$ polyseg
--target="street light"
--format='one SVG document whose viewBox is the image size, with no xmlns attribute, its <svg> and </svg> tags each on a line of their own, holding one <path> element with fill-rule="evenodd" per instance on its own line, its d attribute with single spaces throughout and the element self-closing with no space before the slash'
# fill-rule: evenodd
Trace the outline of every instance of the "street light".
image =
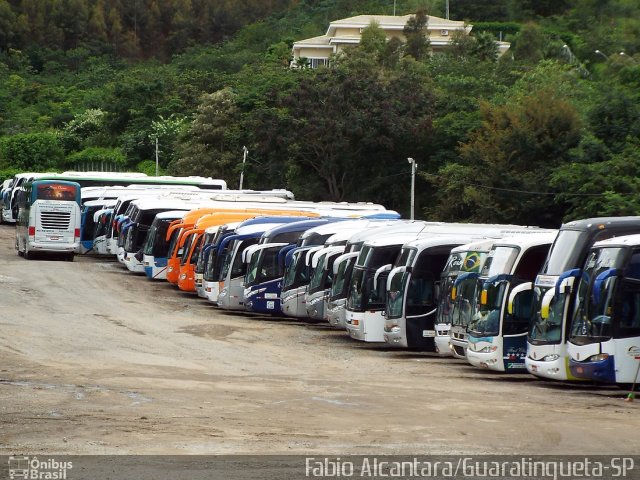
<svg viewBox="0 0 640 480">
<path fill-rule="evenodd" d="M 241 172 L 240 177 L 239 186 L 239 190 L 242 190 L 243 186 L 244 169 L 248 152 L 247 146 L 243 146 L 243 159 Z"/>
<path fill-rule="evenodd" d="M 593 52 L 595 53 L 602 56 L 607 60 L 609 60 L 609 57 L 601 51 L 597 49 Z"/>
<path fill-rule="evenodd" d="M 411 166 L 411 189 L 410 212 L 410 220 L 414 220 L 414 216 L 415 194 L 415 175 L 417 167 L 417 164 L 413 158 L 409 157 L 408 162 Z"/>
<path fill-rule="evenodd" d="M 623 51 L 622 50 L 619 54 L 620 56 L 628 59 L 632 61 L 632 62 L 636 64 L 638 63 L 634 57 L 630 56 Z"/>
</svg>

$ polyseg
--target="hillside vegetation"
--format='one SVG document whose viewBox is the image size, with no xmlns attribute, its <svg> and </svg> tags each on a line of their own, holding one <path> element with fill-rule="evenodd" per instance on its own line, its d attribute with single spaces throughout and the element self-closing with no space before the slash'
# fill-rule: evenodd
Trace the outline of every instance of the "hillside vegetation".
<svg viewBox="0 0 640 480">
<path fill-rule="evenodd" d="M 249 149 L 243 186 L 251 188 L 287 187 L 302 199 L 375 201 L 406 214 L 409 206 L 410 156 L 419 164 L 416 200 L 422 218 L 506 222 L 555 226 L 564 220 L 597 215 L 635 214 L 639 213 L 640 150 L 640 5 L 636 0 L 450 0 L 451 19 L 465 19 L 474 26 L 472 38 L 459 38 L 448 54 L 430 56 L 428 42 L 408 40 L 406 45 L 382 41 L 375 25 L 367 29 L 362 45 L 335 59 L 328 69 L 289 68 L 292 41 L 323 34 L 330 21 L 358 14 L 392 14 L 393 0 L 0 0 L 0 178 L 16 171 L 113 168 L 154 172 L 156 138 L 162 172 L 207 175 L 225 179 L 236 187 L 242 162 L 243 145 Z M 396 14 L 444 15 L 444 1 L 396 1 Z M 500 37 L 513 43 L 508 53 L 497 60 L 493 40 Z M 414 21 L 414 39 L 420 39 L 420 24 Z"/>
</svg>

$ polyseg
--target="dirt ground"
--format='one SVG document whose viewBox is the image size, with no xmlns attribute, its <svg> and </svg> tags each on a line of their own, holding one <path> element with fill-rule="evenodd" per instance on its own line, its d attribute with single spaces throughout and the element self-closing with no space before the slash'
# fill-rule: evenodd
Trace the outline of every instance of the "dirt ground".
<svg viewBox="0 0 640 480">
<path fill-rule="evenodd" d="M 615 388 L 559 385 L 524 375 L 498 375 L 474 369 L 463 362 L 358 343 L 323 324 L 226 313 L 163 282 L 155 282 L 128 273 L 115 261 L 79 257 L 72 263 L 47 259 L 27 261 L 17 256 L 13 246 L 14 228 L 0 225 L 0 454 L 328 454 L 474 454 L 493 453 L 540 454 L 637 454 L 640 450 L 640 401 L 624 402 L 626 393 Z"/>
</svg>

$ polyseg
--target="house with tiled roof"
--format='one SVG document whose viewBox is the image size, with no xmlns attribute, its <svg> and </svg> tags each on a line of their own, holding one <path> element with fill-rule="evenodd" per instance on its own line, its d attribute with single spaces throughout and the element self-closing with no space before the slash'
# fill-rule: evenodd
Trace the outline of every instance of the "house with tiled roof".
<svg viewBox="0 0 640 480">
<path fill-rule="evenodd" d="M 302 40 L 294 43 L 293 48 L 293 66 L 299 58 L 306 58 L 312 68 L 328 64 L 329 58 L 333 55 L 341 52 L 345 47 L 359 44 L 362 31 L 374 21 L 383 30 L 388 40 L 395 37 L 405 43 L 406 40 L 402 30 L 413 15 L 396 16 L 382 15 L 360 15 L 331 22 L 325 35 Z M 429 15 L 427 29 L 433 53 L 443 52 L 451 44 L 453 32 L 460 31 L 467 35 L 471 32 L 472 26 L 464 22 L 446 19 Z M 509 49 L 510 44 L 506 42 L 497 42 L 500 56 Z"/>
</svg>

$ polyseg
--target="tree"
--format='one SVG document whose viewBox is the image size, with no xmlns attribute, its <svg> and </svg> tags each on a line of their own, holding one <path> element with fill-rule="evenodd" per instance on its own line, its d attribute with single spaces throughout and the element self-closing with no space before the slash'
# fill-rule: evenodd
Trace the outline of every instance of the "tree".
<svg viewBox="0 0 640 480">
<path fill-rule="evenodd" d="M 91 8 L 87 27 L 90 38 L 94 39 L 100 42 L 107 42 L 108 38 L 107 30 L 107 26 L 104 13 L 105 9 L 103 0 L 99 0 L 98 3 Z"/>
<path fill-rule="evenodd" d="M 381 59 L 385 51 L 387 41 L 386 40 L 386 35 L 377 22 L 373 21 L 362 31 L 359 47 L 366 53 L 372 55 L 377 59 Z"/>
<path fill-rule="evenodd" d="M 282 129 L 288 158 L 287 165 L 289 186 L 295 186 L 312 198 L 338 201 L 363 197 L 374 192 L 378 201 L 394 204 L 400 193 L 380 178 L 405 170 L 407 156 L 421 157 L 426 149 L 423 139 L 427 138 L 431 123 L 433 99 L 425 73 L 414 60 L 406 59 L 397 70 L 381 75 L 374 59 L 357 55 L 340 60 L 333 69 L 316 71 L 301 80 L 299 86 L 283 99 L 286 127 Z M 308 184 L 310 170 L 318 180 L 312 186 Z"/>
<path fill-rule="evenodd" d="M 20 169 L 22 171 L 42 171 L 53 170 L 61 167 L 64 157 L 64 153 L 58 142 L 57 136 L 51 132 L 35 133 L 18 134 L 2 138 L 0 142 L 0 156 L 3 160 L 5 168 L 11 167 Z"/>
<path fill-rule="evenodd" d="M 573 162 L 569 164 L 560 166 L 553 171 L 550 177 L 550 184 L 558 193 L 555 201 L 564 203 L 568 206 L 564 218 L 565 222 L 574 219 L 601 216 L 637 215 L 640 210 L 640 199 L 637 193 L 640 189 L 640 140 L 630 138 L 624 150 L 605 160 L 588 163 Z"/>
<path fill-rule="evenodd" d="M 76 116 L 64 126 L 60 136 L 60 143 L 67 153 L 78 150 L 85 146 L 93 146 L 92 139 L 102 134 L 105 134 L 104 112 L 99 109 L 89 109 Z"/>
<path fill-rule="evenodd" d="M 497 61 L 499 51 L 497 42 L 491 33 L 487 32 L 479 32 L 475 37 L 475 45 L 472 51 L 476 57 L 483 61 Z"/>
<path fill-rule="evenodd" d="M 160 115 L 158 120 L 152 121 L 151 125 L 152 131 L 149 138 L 155 146 L 157 140 L 159 161 L 160 167 L 165 168 L 177 159 L 177 141 L 180 135 L 184 131 L 186 124 L 186 117 L 173 114 L 166 118 Z"/>
<path fill-rule="evenodd" d="M 607 145 L 611 150 L 618 152 L 625 148 L 629 139 L 640 138 L 640 110 L 637 93 L 632 93 L 623 88 L 609 86 L 606 91 L 602 92 L 588 115 L 588 119 L 593 133 Z"/>
<path fill-rule="evenodd" d="M 6 0 L 0 0 L 0 51 L 6 51 L 11 46 L 14 39 L 15 31 L 14 31 L 16 23 L 16 17 L 9 4 Z"/>
<path fill-rule="evenodd" d="M 117 148 L 95 147 L 89 147 L 69 155 L 64 162 L 64 166 L 68 168 L 83 170 L 108 170 L 125 167 L 127 162 L 126 158 L 121 149 Z"/>
<path fill-rule="evenodd" d="M 538 25 L 533 23 L 527 23 L 521 30 L 516 37 L 513 48 L 513 54 L 516 60 L 534 63 L 544 59 L 549 39 Z"/>
<path fill-rule="evenodd" d="M 516 104 L 494 105 L 483 103 L 481 110 L 483 123 L 460 148 L 460 162 L 443 167 L 434 181 L 440 190 L 439 215 L 463 215 L 465 220 L 557 226 L 562 217 L 563 205 L 554 204 L 548 179 L 554 168 L 568 161 L 570 149 L 579 144 L 581 123 L 576 111 L 570 104 L 549 90 L 544 90 L 519 98 Z"/>
<path fill-rule="evenodd" d="M 181 138 L 179 150 L 179 158 L 171 168 L 175 172 L 179 174 L 204 174 L 224 179 L 230 184 L 234 182 L 235 176 L 235 164 L 239 149 L 234 151 L 232 140 L 233 125 L 237 124 L 239 112 L 236 103 L 236 96 L 228 87 L 216 92 L 204 95 L 193 120 Z"/>
<path fill-rule="evenodd" d="M 412 56 L 414 59 L 419 60 L 423 59 L 428 55 L 430 48 L 430 44 L 427 27 L 428 19 L 425 10 L 421 9 L 413 16 L 408 20 L 403 30 L 406 40 L 405 51 L 405 55 Z"/>
</svg>

